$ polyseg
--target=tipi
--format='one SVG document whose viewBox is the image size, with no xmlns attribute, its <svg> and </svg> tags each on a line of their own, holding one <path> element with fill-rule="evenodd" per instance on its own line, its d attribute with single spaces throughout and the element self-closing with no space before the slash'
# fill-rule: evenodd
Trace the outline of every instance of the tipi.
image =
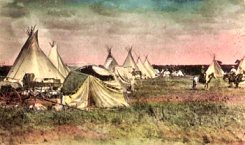
<svg viewBox="0 0 245 145">
<path fill-rule="evenodd" d="M 114 57 L 113 57 L 111 52 L 112 48 L 111 47 L 107 47 L 108 55 L 105 61 L 104 66 L 105 68 L 111 71 L 114 70 L 115 67 L 119 65 L 118 64 Z"/>
<path fill-rule="evenodd" d="M 31 27 L 31 29 L 28 29 L 27 32 L 29 36 L 27 40 L 21 50 L 13 65 L 8 74 L 5 80 L 8 81 L 22 81 L 25 74 L 28 73 L 32 73 L 35 75 L 34 79 L 37 80 L 42 80 L 45 78 L 53 78 L 58 79 L 62 82 L 64 81 L 64 77 L 52 63 L 44 53 L 39 46 L 38 39 L 38 31 L 34 32 L 35 28 L 36 27 Z"/>
<path fill-rule="evenodd" d="M 49 53 L 48 57 L 50 60 L 59 71 L 65 78 L 68 74 L 70 70 L 64 63 L 62 59 L 61 58 L 60 53 L 59 55 L 57 44 L 53 41 L 54 42 L 50 43 L 51 47 L 51 49 Z"/>
<path fill-rule="evenodd" d="M 221 67 L 217 61 L 215 57 L 215 55 L 214 55 L 212 63 L 210 64 L 206 72 L 206 76 L 209 77 L 207 76 L 213 73 L 215 74 L 213 75 L 217 78 L 218 77 L 223 77 L 224 73 L 224 72 Z"/>
<path fill-rule="evenodd" d="M 149 73 L 145 67 L 141 59 L 140 58 L 139 56 L 137 60 L 137 65 L 143 76 L 145 76 L 145 78 L 151 78 L 152 77 L 150 73 L 149 75 Z"/>
<path fill-rule="evenodd" d="M 137 72 L 139 70 L 133 57 L 132 52 L 132 47 L 128 49 L 128 54 L 123 64 L 123 67 L 135 69 Z"/>
<path fill-rule="evenodd" d="M 148 56 L 146 56 L 144 63 L 144 65 L 146 69 L 152 78 L 156 77 L 156 73 L 153 67 L 150 63 L 148 59 Z"/>
<path fill-rule="evenodd" d="M 238 75 L 239 73 L 243 73 L 244 70 L 245 72 L 245 59 L 244 61 L 245 57 L 245 55 L 241 60 L 238 66 L 237 71 Z"/>
</svg>

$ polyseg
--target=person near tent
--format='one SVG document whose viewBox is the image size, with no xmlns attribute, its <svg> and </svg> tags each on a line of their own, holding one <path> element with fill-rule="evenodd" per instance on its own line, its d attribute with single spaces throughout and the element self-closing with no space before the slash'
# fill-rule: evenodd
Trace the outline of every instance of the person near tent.
<svg viewBox="0 0 245 145">
<path fill-rule="evenodd" d="M 237 74 L 236 73 L 236 70 L 234 66 L 233 65 L 230 71 L 230 74 L 233 75 Z"/>
<path fill-rule="evenodd" d="M 200 80 L 205 80 L 206 78 L 206 73 L 204 65 L 203 67 L 202 65 L 199 77 Z"/>
<path fill-rule="evenodd" d="M 204 66 L 201 66 L 201 70 L 199 76 L 194 76 L 193 78 L 193 82 L 192 89 L 196 89 L 197 84 L 199 80 L 204 81 L 205 81 L 206 77 L 206 73 L 205 68 Z"/>
<path fill-rule="evenodd" d="M 131 85 L 131 91 L 134 92 L 135 90 L 135 82 L 136 84 L 135 80 L 135 76 L 134 76 L 131 81 L 130 87 Z"/>
<path fill-rule="evenodd" d="M 142 77 L 140 72 L 139 74 L 135 68 L 132 68 L 132 70 L 131 74 L 132 74 L 134 78 L 138 76 L 140 79 Z"/>
<path fill-rule="evenodd" d="M 193 84 L 192 89 L 195 90 L 198 82 L 198 76 L 194 76 L 193 79 Z"/>
</svg>

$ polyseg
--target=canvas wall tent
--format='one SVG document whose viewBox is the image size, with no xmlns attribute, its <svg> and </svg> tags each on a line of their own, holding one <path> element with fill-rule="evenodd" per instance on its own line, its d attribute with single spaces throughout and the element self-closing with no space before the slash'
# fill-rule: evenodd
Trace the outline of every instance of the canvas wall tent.
<svg viewBox="0 0 245 145">
<path fill-rule="evenodd" d="M 114 78 L 113 74 L 106 69 L 95 65 L 86 65 L 88 66 L 84 66 L 78 69 L 77 70 L 82 73 L 93 76 L 100 79 L 100 80 L 105 81 L 109 81 L 114 80 Z"/>
<path fill-rule="evenodd" d="M 145 67 L 141 59 L 140 58 L 139 56 L 137 60 L 137 65 L 142 74 L 142 78 L 151 78 L 152 77 L 150 73 L 149 75 L 149 73 Z"/>
<path fill-rule="evenodd" d="M 139 70 L 135 61 L 132 54 L 132 48 L 128 49 L 128 54 L 123 64 L 123 67 L 127 68 L 131 68 L 137 70 L 135 71 L 139 71 Z"/>
<path fill-rule="evenodd" d="M 110 71 L 106 69 L 102 66 L 90 65 L 86 65 L 88 66 L 84 66 L 78 69 L 77 70 L 82 73 L 93 76 L 101 80 L 106 83 L 110 83 L 123 89 L 124 91 L 125 89 L 125 85 L 117 78 L 115 74 L 110 72 Z"/>
<path fill-rule="evenodd" d="M 53 64 L 44 53 L 39 46 L 38 39 L 38 31 L 34 32 L 34 28 L 32 28 L 28 33 L 29 37 L 22 48 L 19 54 L 9 72 L 5 80 L 8 81 L 22 81 L 25 74 L 28 73 L 33 73 L 35 76 L 34 80 L 42 80 L 45 78 L 53 78 L 58 79 L 62 82 L 64 81 L 64 77 Z"/>
<path fill-rule="evenodd" d="M 207 76 L 213 73 L 215 74 L 213 75 L 217 78 L 223 77 L 224 73 L 224 72 L 219 64 L 215 58 L 215 57 L 214 55 L 213 59 L 212 63 L 211 63 L 206 71 L 206 77 L 209 77 Z"/>
<path fill-rule="evenodd" d="M 57 45 L 53 40 L 53 43 L 50 43 L 51 47 L 52 47 L 49 53 L 48 57 L 50 60 L 55 66 L 64 77 L 66 77 L 68 74 L 70 70 L 64 63 L 58 51 L 58 49 Z"/>
<path fill-rule="evenodd" d="M 104 66 L 105 68 L 111 71 L 113 71 L 116 66 L 118 66 L 118 64 L 114 57 L 112 55 L 111 51 L 112 49 L 111 48 L 107 48 L 108 54 L 108 55 L 105 61 Z"/>
<path fill-rule="evenodd" d="M 144 65 L 149 74 L 150 74 L 151 78 L 155 78 L 156 77 L 156 73 L 153 67 L 150 63 L 147 56 L 146 57 L 144 63 Z"/>
<path fill-rule="evenodd" d="M 77 71 L 71 71 L 65 80 L 62 90 L 64 94 L 63 99 L 63 104 L 64 104 L 82 109 L 93 106 L 100 107 L 122 107 L 129 106 L 124 97 L 122 88 L 121 88 L 114 84 L 109 82 L 102 81 L 99 79 L 93 76 L 81 73 Z"/>
</svg>

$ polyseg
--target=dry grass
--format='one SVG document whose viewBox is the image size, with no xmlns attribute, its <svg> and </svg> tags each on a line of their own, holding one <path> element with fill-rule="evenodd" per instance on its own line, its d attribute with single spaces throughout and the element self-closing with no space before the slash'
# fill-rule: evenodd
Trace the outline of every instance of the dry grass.
<svg viewBox="0 0 245 145">
<path fill-rule="evenodd" d="M 35 130 L 41 130 L 46 133 L 34 134 L 37 139 L 44 136 L 48 133 L 59 137 L 53 140 L 52 137 L 44 142 L 37 142 L 35 143 L 48 144 L 123 144 L 127 143 L 136 144 L 201 144 L 209 143 L 216 144 L 228 144 L 245 141 L 244 133 L 245 127 L 245 108 L 237 102 L 237 98 L 243 99 L 244 89 L 228 89 L 223 82 L 216 81 L 212 82 L 210 90 L 190 90 L 191 84 L 191 79 L 182 78 L 169 80 L 164 79 L 148 80 L 138 84 L 137 89 L 130 100 L 135 100 L 129 108 L 99 109 L 95 109 L 88 111 L 68 110 L 61 112 L 50 111 L 38 112 L 34 112 L 21 109 L 0 109 L 0 128 L 3 130 L 10 129 L 14 138 L 17 132 L 26 139 L 26 133 Z M 55 128 L 64 126 L 68 126 L 68 130 L 63 132 Z M 229 102 L 232 102 L 236 105 L 228 105 Z M 91 133 L 95 137 L 91 139 Z M 28 142 L 28 140 L 23 140 L 22 142 Z M 69 126 L 76 126 L 70 129 Z M 141 98 L 146 100 L 141 102 Z M 62 134 L 67 134 L 64 138 Z"/>
</svg>

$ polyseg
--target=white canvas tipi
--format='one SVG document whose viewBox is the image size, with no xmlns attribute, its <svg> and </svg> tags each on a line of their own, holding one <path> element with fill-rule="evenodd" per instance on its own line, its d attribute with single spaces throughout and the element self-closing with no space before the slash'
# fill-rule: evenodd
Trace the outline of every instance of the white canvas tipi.
<svg viewBox="0 0 245 145">
<path fill-rule="evenodd" d="M 151 78 L 151 76 L 145 67 L 141 59 L 140 60 L 140 56 L 139 58 L 138 56 L 137 65 L 143 76 L 145 76 L 145 78 Z"/>
<path fill-rule="evenodd" d="M 57 45 L 53 40 L 53 43 L 50 43 L 51 47 L 52 47 L 49 53 L 48 57 L 50 60 L 59 71 L 65 78 L 69 73 L 70 69 L 65 65 L 58 51 L 58 49 Z"/>
<path fill-rule="evenodd" d="M 148 56 L 146 56 L 144 63 L 144 65 L 146 69 L 152 78 L 156 77 L 156 73 L 153 67 L 148 60 Z"/>
<path fill-rule="evenodd" d="M 240 62 L 237 69 L 237 74 L 243 74 L 243 71 L 245 71 L 245 57 L 243 57 Z"/>
<path fill-rule="evenodd" d="M 38 31 L 34 32 L 35 27 L 32 27 L 30 31 L 29 28 L 27 32 L 29 36 L 29 37 L 22 48 L 12 67 L 9 72 L 5 80 L 10 81 L 22 81 L 25 74 L 28 73 L 32 73 L 36 76 L 35 77 L 34 79 L 38 80 L 42 80 L 45 78 L 53 78 L 58 79 L 62 82 L 64 81 L 64 77 L 52 63 L 44 53 L 39 46 L 38 39 Z"/>
<path fill-rule="evenodd" d="M 107 49 L 108 53 L 108 55 L 105 61 L 104 66 L 105 68 L 112 71 L 112 69 L 113 71 L 115 67 L 119 65 L 118 64 L 114 57 L 113 57 L 111 52 L 112 48 L 108 47 Z"/>
<path fill-rule="evenodd" d="M 137 72 L 139 70 L 136 64 L 132 54 L 132 48 L 129 48 L 128 50 L 128 54 L 123 64 L 123 67 L 135 69 Z"/>
<path fill-rule="evenodd" d="M 206 72 L 206 76 L 209 77 L 207 76 L 213 73 L 215 74 L 213 75 L 217 78 L 218 77 L 223 77 L 224 73 L 224 72 L 218 62 L 216 60 L 214 55 L 212 63 L 210 64 Z"/>
</svg>

